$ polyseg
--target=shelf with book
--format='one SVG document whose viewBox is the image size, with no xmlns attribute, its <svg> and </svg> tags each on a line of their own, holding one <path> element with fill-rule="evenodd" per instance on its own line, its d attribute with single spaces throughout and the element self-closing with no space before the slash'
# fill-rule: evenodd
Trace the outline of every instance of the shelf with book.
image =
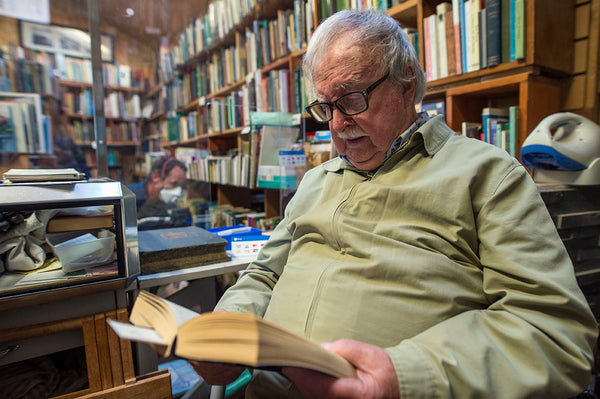
<svg viewBox="0 0 600 399">
<path fill-rule="evenodd" d="M 481 122 L 481 110 L 486 107 L 499 105 L 505 107 L 509 105 L 518 106 L 520 118 L 516 140 L 516 156 L 520 151 L 520 147 L 527 136 L 543 118 L 550 114 L 560 111 L 560 96 L 561 86 L 559 81 L 529 72 L 500 77 L 455 87 L 446 91 L 446 110 L 448 123 L 454 130 L 460 131 L 461 122 Z"/>
<path fill-rule="evenodd" d="M 574 13 L 574 1 L 548 2 L 540 0 L 497 0 L 475 1 L 466 0 L 426 1 L 418 0 L 416 8 L 418 31 L 424 39 L 418 45 L 421 50 L 420 60 L 427 74 L 428 86 L 425 101 L 441 98 L 445 104 L 446 119 L 452 129 L 461 133 L 463 122 L 481 123 L 481 111 L 487 107 L 518 107 L 520 116 L 516 130 L 514 155 L 518 156 L 521 144 L 527 136 L 544 117 L 561 109 L 561 85 L 569 78 L 572 69 Z"/>
<path fill-rule="evenodd" d="M 187 157 L 191 150 L 203 151 L 203 159 L 190 166 L 192 171 L 193 181 L 209 182 L 218 204 L 243 205 L 244 199 L 259 192 L 263 200 L 262 209 L 269 216 L 281 216 L 282 191 L 256 187 L 256 171 L 250 174 L 250 158 L 254 157 L 253 168 L 258 168 L 258 129 L 252 127 L 251 112 L 267 112 L 300 113 L 307 101 L 300 66 L 307 40 L 312 30 L 314 13 L 309 11 L 316 4 L 311 0 L 286 0 L 252 3 L 246 11 L 240 11 L 236 0 L 226 1 L 211 1 L 206 15 L 195 18 L 184 30 L 178 43 L 170 49 L 163 47 L 160 51 L 161 56 L 159 76 L 166 82 L 172 79 L 182 84 L 176 86 L 175 94 L 182 105 L 161 115 L 154 121 L 154 126 L 159 126 L 162 137 L 161 145 L 173 155 Z"/>
<path fill-rule="evenodd" d="M 520 68 L 524 66 L 538 66 L 541 72 L 561 76 L 569 75 L 572 71 L 574 8 L 573 1 L 550 2 L 539 0 L 489 0 L 485 1 L 453 0 L 448 1 L 422 2 L 423 20 L 418 23 L 423 27 L 425 62 L 420 58 L 428 73 L 429 86 L 434 87 Z M 429 25 L 427 20 L 432 18 L 438 23 Z M 455 64 L 456 68 L 450 70 L 450 64 Z M 454 52 L 446 52 L 450 48 L 454 48 Z M 427 53 L 431 62 L 427 62 Z M 487 29 L 480 29 L 481 25 Z"/>
</svg>

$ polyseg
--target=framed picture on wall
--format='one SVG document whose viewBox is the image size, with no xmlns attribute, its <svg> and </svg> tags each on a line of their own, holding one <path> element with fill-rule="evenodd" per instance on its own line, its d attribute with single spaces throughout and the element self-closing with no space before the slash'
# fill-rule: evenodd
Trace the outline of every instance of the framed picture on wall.
<svg viewBox="0 0 600 399">
<path fill-rule="evenodd" d="M 39 51 L 44 51 L 50 53 L 57 53 L 69 56 L 84 58 L 91 58 L 91 41 L 89 33 L 79 29 L 54 25 L 46 25 L 22 21 L 20 23 L 21 45 L 27 48 Z M 102 60 L 108 62 L 114 62 L 114 42 L 112 36 L 103 34 L 101 37 L 101 50 Z"/>
</svg>

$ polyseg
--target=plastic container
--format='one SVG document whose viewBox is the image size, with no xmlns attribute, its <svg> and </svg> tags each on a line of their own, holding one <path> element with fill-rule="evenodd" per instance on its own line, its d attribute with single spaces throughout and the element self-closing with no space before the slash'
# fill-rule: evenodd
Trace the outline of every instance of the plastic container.
<svg viewBox="0 0 600 399">
<path fill-rule="evenodd" d="M 263 233 L 261 230 L 247 226 L 241 225 L 234 226 L 230 226 L 215 228 L 210 228 L 206 230 L 222 238 L 227 240 L 226 250 L 231 250 L 234 237 L 253 236 L 259 236 Z"/>
<path fill-rule="evenodd" d="M 111 232 L 107 230 L 103 230 L 98 233 L 98 237 L 90 233 L 82 234 L 79 232 L 70 232 L 47 234 L 45 239 L 51 247 L 55 255 L 59 260 L 65 273 L 88 268 L 104 264 L 114 259 L 115 235 Z"/>
</svg>

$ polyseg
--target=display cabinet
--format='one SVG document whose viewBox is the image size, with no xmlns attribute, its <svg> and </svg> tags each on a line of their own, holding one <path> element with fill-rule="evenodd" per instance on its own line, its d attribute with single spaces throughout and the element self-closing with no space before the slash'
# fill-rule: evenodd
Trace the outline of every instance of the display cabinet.
<svg viewBox="0 0 600 399">
<path fill-rule="evenodd" d="M 72 182 L 14 183 L 0 185 L 0 211 L 2 215 L 0 234 L 0 257 L 4 269 L 0 277 L 0 397 L 11 397 L 9 393 L 23 390 L 25 396 L 41 393 L 42 397 L 72 398 L 94 393 L 114 391 L 121 395 L 148 387 L 149 392 L 163 392 L 162 397 L 170 397 L 169 375 L 155 376 L 142 382 L 136 379 L 130 342 L 121 340 L 107 327 L 106 318 L 127 321 L 130 291 L 136 287 L 135 280 L 140 271 L 138 249 L 135 198 L 132 192 L 119 182 L 103 179 Z"/>
<path fill-rule="evenodd" d="M 109 289 L 125 289 L 139 273 L 139 263 L 137 247 L 137 226 L 134 194 L 121 183 L 107 180 L 76 182 L 17 183 L 0 185 L 0 210 L 3 216 L 3 230 L 0 234 L 0 243 L 6 244 L 2 255 L 4 271 L 0 277 L 0 310 L 14 303 L 16 298 L 64 296 L 68 291 L 99 291 L 105 286 Z M 51 262 L 55 254 L 59 262 Z"/>
</svg>

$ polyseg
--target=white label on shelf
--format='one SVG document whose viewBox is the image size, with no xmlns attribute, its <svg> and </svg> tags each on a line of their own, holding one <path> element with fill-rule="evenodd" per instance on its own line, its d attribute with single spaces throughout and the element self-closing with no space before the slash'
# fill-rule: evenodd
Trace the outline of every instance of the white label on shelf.
<svg viewBox="0 0 600 399">
<path fill-rule="evenodd" d="M 241 134 L 246 134 L 250 133 L 251 129 L 250 126 L 246 126 L 241 130 Z"/>
<path fill-rule="evenodd" d="M 292 115 L 292 124 L 295 125 L 300 125 L 301 123 L 302 118 L 302 114 L 301 113 L 297 113 Z"/>
<path fill-rule="evenodd" d="M 199 97 L 198 102 L 199 106 L 204 106 L 206 103 L 206 99 L 203 95 L 202 97 Z"/>
</svg>

